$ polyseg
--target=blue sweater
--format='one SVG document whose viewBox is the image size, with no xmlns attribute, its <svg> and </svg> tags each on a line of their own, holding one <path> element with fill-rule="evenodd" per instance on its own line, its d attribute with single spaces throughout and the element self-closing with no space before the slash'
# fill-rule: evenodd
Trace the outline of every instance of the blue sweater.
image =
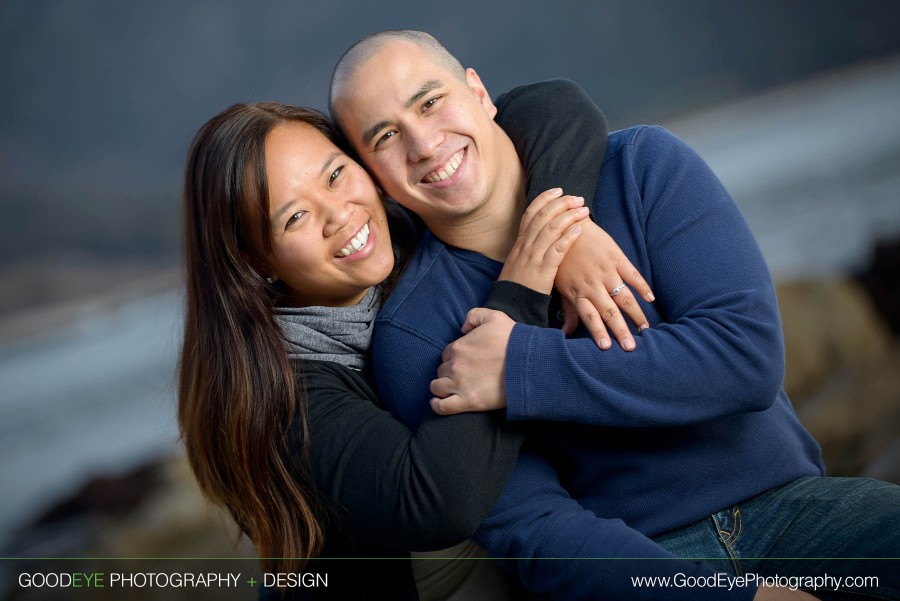
<svg viewBox="0 0 900 601">
<path fill-rule="evenodd" d="M 641 306 L 652 327 L 638 335 L 636 351 L 598 350 L 584 331 L 567 340 L 559 330 L 516 324 L 507 349 L 506 379 L 508 420 L 544 420 L 531 428 L 532 449 L 525 449 L 498 502 L 475 538 L 494 556 L 520 558 L 600 558 L 673 557 L 648 538 L 681 527 L 798 477 L 823 474 L 819 447 L 800 424 L 783 390 L 784 354 L 774 288 L 759 249 L 732 200 L 708 167 L 688 146 L 661 128 L 636 127 L 611 134 L 592 211 L 599 225 L 611 235 L 654 290 L 658 301 Z M 417 425 L 429 411 L 429 387 L 444 347 L 457 337 L 467 310 L 483 304 L 502 265 L 476 253 L 448 247 L 427 233 L 402 280 L 377 318 L 373 346 L 374 370 L 384 405 L 408 425 Z M 521 559 L 514 566 L 530 590 L 555 592 L 561 599 L 642 598 L 626 575 L 712 574 L 710 567 L 672 560 L 636 562 L 625 570 L 614 562 L 558 562 Z M 750 598 L 751 589 L 667 590 L 667 598 Z M 645 589 L 648 599 L 661 591 Z"/>
</svg>

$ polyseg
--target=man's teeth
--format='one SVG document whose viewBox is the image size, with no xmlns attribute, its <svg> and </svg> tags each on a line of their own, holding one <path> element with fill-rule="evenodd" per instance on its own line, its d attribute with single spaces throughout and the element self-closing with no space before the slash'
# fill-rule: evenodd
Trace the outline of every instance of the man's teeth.
<svg viewBox="0 0 900 601">
<path fill-rule="evenodd" d="M 465 154 L 465 149 L 464 149 L 454 154 L 445 166 L 438 170 L 437 170 L 426 176 L 426 182 L 435 183 L 447 179 L 453 175 L 461 163 Z"/>
<path fill-rule="evenodd" d="M 350 255 L 358 251 L 366 245 L 369 236 L 370 228 L 367 222 L 358 233 L 345 247 L 341 249 L 340 254 L 345 257 Z"/>
</svg>

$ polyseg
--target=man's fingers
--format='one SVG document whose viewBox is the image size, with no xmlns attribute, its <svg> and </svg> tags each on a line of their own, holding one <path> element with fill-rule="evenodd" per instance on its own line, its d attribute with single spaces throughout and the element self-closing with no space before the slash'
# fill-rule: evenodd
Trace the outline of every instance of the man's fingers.
<svg viewBox="0 0 900 601">
<path fill-rule="evenodd" d="M 487 322 L 496 311 L 482 307 L 477 307 L 470 310 L 467 314 L 466 319 L 462 327 L 462 333 L 467 334 L 476 328 Z"/>
<path fill-rule="evenodd" d="M 441 415 L 451 415 L 464 412 L 469 410 L 465 405 L 464 400 L 457 395 L 452 395 L 445 398 L 433 397 L 430 402 L 431 407 L 434 412 Z"/>
<path fill-rule="evenodd" d="M 447 397 L 455 393 L 455 389 L 454 382 L 448 377 L 444 376 L 440 376 L 430 382 L 430 392 L 437 397 Z"/>
</svg>

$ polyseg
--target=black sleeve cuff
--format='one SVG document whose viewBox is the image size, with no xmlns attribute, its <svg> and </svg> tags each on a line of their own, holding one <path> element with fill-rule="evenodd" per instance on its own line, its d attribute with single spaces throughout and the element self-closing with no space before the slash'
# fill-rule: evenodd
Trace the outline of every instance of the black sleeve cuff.
<svg viewBox="0 0 900 601">
<path fill-rule="evenodd" d="M 512 281 L 501 280 L 493 282 L 488 299 L 485 306 L 491 309 L 502 311 L 515 321 L 528 325 L 543 327 L 548 327 L 548 313 L 551 295 L 544 294 Z"/>
</svg>

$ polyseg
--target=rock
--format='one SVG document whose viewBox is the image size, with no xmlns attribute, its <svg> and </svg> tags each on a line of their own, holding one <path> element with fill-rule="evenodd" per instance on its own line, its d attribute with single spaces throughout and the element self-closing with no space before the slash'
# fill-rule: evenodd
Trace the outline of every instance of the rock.
<svg viewBox="0 0 900 601">
<path fill-rule="evenodd" d="M 23 572 L 113 573 L 241 573 L 237 588 L 172 588 L 138 587 L 91 589 L 65 598 L 101 601 L 120 599 L 125 595 L 135 601 L 216 599 L 230 601 L 257 597 L 254 588 L 246 581 L 253 576 L 258 581 L 261 575 L 254 548 L 244 537 L 237 538 L 237 528 L 227 516 L 203 497 L 183 455 L 176 455 L 141 467 L 118 479 L 104 476 L 93 479 L 71 498 L 58 504 L 27 531 L 20 533 L 18 542 L 4 555 L 35 558 L 9 561 L 0 566 L 0 597 L 9 601 L 54 601 L 60 598 L 58 588 L 25 589 L 14 586 L 14 575 Z M 131 496 L 122 492 L 129 487 L 137 489 Z M 76 558 L 61 563 L 52 557 Z"/>
<path fill-rule="evenodd" d="M 786 365 L 785 389 L 793 400 L 797 401 L 821 388 L 833 373 L 842 370 L 860 368 L 877 361 L 888 351 L 892 337 L 889 329 L 876 310 L 872 301 L 860 285 L 851 280 L 831 279 L 827 280 L 779 283 L 777 290 L 785 341 Z"/>
<path fill-rule="evenodd" d="M 896 482 L 900 477 L 900 464 L 894 462 L 900 452 L 896 442 L 900 437 L 900 341 L 894 338 L 890 328 L 863 287 L 855 280 L 829 280 L 780 283 L 777 288 L 785 341 L 786 361 L 785 387 L 802 422 L 822 446 L 827 472 L 831 475 L 854 476 L 869 472 L 878 478 Z"/>
<path fill-rule="evenodd" d="M 900 446 L 897 442 L 900 438 L 900 342 L 863 366 L 845 366 L 836 370 L 831 378 L 817 392 L 796 404 L 799 418 L 822 446 L 828 475 L 856 476 L 868 471 L 879 478 L 900 483 Z"/>
<path fill-rule="evenodd" d="M 53 506 L 37 519 L 35 525 L 39 527 L 43 525 L 61 521 L 81 515 L 102 513 L 109 514 L 126 512 L 140 504 L 143 499 L 158 483 L 157 465 L 151 463 L 140 467 L 124 475 L 115 477 L 107 476 L 96 476 L 84 484 L 76 493 Z"/>
<path fill-rule="evenodd" d="M 868 292 L 876 306 L 892 330 L 895 335 L 900 335 L 900 238 L 892 241 L 883 241 L 877 244 L 870 264 L 858 274 L 857 278 L 860 283 Z"/>
</svg>

